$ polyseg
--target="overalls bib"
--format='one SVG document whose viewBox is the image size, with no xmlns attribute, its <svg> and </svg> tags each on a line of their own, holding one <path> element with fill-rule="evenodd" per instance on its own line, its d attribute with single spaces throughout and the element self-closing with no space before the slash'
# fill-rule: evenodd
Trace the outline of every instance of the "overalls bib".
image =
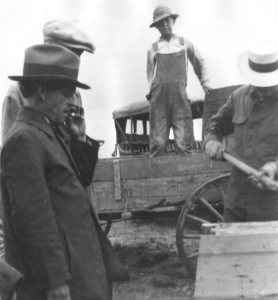
<svg viewBox="0 0 278 300">
<path fill-rule="evenodd" d="M 193 136 L 193 124 L 190 101 L 187 99 L 186 88 L 187 77 L 185 65 L 185 51 L 181 50 L 180 52 L 169 54 L 164 54 L 158 53 L 155 55 L 156 63 L 156 74 L 153 82 L 152 83 L 150 95 L 150 156 L 164 155 L 168 153 L 167 145 L 170 129 L 172 127 L 174 135 L 174 147 L 176 153 L 187 154 L 191 152 L 194 137 Z"/>
</svg>

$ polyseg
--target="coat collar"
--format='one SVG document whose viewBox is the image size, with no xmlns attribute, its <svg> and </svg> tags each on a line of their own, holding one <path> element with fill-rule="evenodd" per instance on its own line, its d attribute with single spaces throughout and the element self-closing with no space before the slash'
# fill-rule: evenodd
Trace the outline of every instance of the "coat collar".
<svg viewBox="0 0 278 300">
<path fill-rule="evenodd" d="M 277 97 L 278 93 L 278 85 L 275 86 L 267 88 L 267 92 L 266 94 L 262 94 L 258 88 L 254 86 L 250 86 L 250 95 L 253 101 L 257 102 L 261 102 L 274 97 Z"/>
<path fill-rule="evenodd" d="M 22 106 L 19 111 L 17 116 L 16 121 L 20 122 L 24 122 L 34 126 L 48 135 L 54 138 L 56 138 L 61 145 L 64 149 L 69 158 L 76 173 L 81 183 L 83 184 L 83 182 L 80 173 L 72 156 L 70 150 L 69 146 L 68 146 L 63 138 L 57 133 L 57 129 L 56 128 L 56 133 L 55 135 L 54 130 L 52 127 L 51 123 L 48 118 L 44 116 L 41 112 L 33 109 L 33 108 L 25 106 Z"/>
<path fill-rule="evenodd" d="M 25 122 L 36 127 L 47 134 L 53 137 L 55 136 L 52 128 L 50 123 L 41 112 L 34 109 L 30 107 L 24 106 L 23 105 L 20 109 L 16 118 L 16 122 L 17 121 Z"/>
</svg>

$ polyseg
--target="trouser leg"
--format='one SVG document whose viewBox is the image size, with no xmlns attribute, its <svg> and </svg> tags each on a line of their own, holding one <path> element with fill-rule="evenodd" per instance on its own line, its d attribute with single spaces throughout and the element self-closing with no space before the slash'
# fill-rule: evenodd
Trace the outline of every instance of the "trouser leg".
<svg viewBox="0 0 278 300">
<path fill-rule="evenodd" d="M 228 187 L 227 190 L 226 197 L 224 205 L 224 222 L 226 223 L 237 222 L 246 222 L 247 220 L 247 192 L 242 190 L 242 191 L 238 189 L 238 188 L 232 178 L 232 182 L 230 182 Z"/>
<path fill-rule="evenodd" d="M 191 106 L 190 102 L 187 97 L 184 85 L 177 84 L 179 85 L 174 86 L 175 90 L 173 92 L 173 96 L 172 103 L 173 107 L 172 112 L 172 124 L 174 136 L 174 144 L 176 153 L 185 154 L 191 153 L 193 143 L 194 139 L 193 127 L 193 123 L 191 111 Z"/>
<path fill-rule="evenodd" d="M 278 196 L 276 192 L 275 192 L 264 190 L 257 189 L 256 187 L 251 187 L 250 189 L 249 187 L 248 204 L 248 217 L 247 221 L 250 222 L 275 221 L 278 221 Z"/>
<path fill-rule="evenodd" d="M 167 155 L 167 144 L 170 130 L 169 115 L 167 104 L 167 98 L 168 94 L 167 86 L 163 86 L 156 91 L 155 96 L 151 99 L 150 104 L 150 156 L 152 157 L 160 155 Z"/>
</svg>

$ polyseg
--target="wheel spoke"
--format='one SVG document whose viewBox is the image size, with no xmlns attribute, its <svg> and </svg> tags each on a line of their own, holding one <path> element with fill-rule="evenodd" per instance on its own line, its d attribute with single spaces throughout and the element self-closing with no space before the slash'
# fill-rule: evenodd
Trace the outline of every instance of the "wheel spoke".
<svg viewBox="0 0 278 300">
<path fill-rule="evenodd" d="M 208 221 L 198 217 L 188 214 L 187 213 L 186 218 L 187 218 L 191 220 L 195 221 L 201 224 L 206 223 L 211 223 L 209 222 Z"/>
<path fill-rule="evenodd" d="M 208 201 L 201 197 L 198 200 L 211 212 L 215 215 L 218 220 L 218 221 L 223 222 L 223 218 L 220 213 L 209 204 Z"/>
<path fill-rule="evenodd" d="M 183 237 L 185 239 L 200 239 L 201 235 L 195 234 L 184 234 Z"/>
<path fill-rule="evenodd" d="M 222 198 L 224 204 L 226 196 L 222 188 L 219 187 L 221 186 L 217 185 L 217 189 L 219 192 Z"/>
<path fill-rule="evenodd" d="M 180 257 L 184 265 L 192 277 L 195 279 L 197 267 L 197 261 L 200 239 L 201 236 L 200 231 L 202 224 L 214 224 L 210 222 L 222 221 L 222 215 L 221 215 L 225 198 L 227 183 L 229 180 L 230 174 L 225 174 L 211 180 L 199 187 L 187 200 L 182 210 L 177 223 L 176 236 L 177 249 Z M 205 230 L 202 229 L 204 234 L 206 234 Z"/>
</svg>

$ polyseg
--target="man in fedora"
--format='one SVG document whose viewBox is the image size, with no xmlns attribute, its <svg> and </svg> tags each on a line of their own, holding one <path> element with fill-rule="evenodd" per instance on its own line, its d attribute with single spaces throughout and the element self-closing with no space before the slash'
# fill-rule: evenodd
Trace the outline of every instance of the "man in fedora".
<svg viewBox="0 0 278 300">
<path fill-rule="evenodd" d="M 65 47 L 44 44 L 30 47 L 25 52 L 23 76 L 10 76 L 9 78 L 19 82 L 21 92 L 27 100 L 27 104 L 21 107 L 4 143 L 1 155 L 1 189 L 2 195 L 5 253 L 7 262 L 23 274 L 24 279 L 18 292 L 18 299 L 68 299 L 76 300 L 111 299 L 111 283 L 123 269 L 108 239 L 102 231 L 92 210 L 87 192 L 85 190 L 80 173 L 72 156 L 70 149 L 59 128 L 65 121 L 72 108 L 78 104 L 74 95 L 76 87 L 88 90 L 89 86 L 78 81 L 79 57 Z"/>
<path fill-rule="evenodd" d="M 158 41 L 154 43 L 148 51 L 147 64 L 147 77 L 150 88 L 150 92 L 147 98 L 150 102 L 150 157 L 167 154 L 167 144 L 171 127 L 172 127 L 174 135 L 174 145 L 176 153 L 185 154 L 191 153 L 194 138 L 193 131 L 193 125 L 190 102 L 187 97 L 186 90 L 187 82 L 188 60 L 190 61 L 197 76 L 205 92 L 209 93 L 208 78 L 205 67 L 204 61 L 196 47 L 190 42 L 182 37 L 178 36 L 173 33 L 173 29 L 175 22 L 179 15 L 173 14 L 169 8 L 161 5 L 155 8 L 153 15 L 153 22 L 149 27 L 155 27 L 161 35 Z"/>
<path fill-rule="evenodd" d="M 80 57 L 84 51 L 90 53 L 94 53 L 96 47 L 85 33 L 81 30 L 79 28 L 76 23 L 63 20 L 53 20 L 45 24 L 43 28 L 43 36 L 45 44 L 54 44 L 63 46 L 67 48 L 73 52 Z M 11 86 L 4 100 L 2 108 L 2 119 L 1 134 L 2 142 L 4 144 L 7 133 L 11 127 L 15 119 L 18 112 L 19 108 L 27 103 L 27 99 L 23 96 L 19 89 L 19 85 L 17 83 Z M 78 90 L 76 90 L 75 96 L 79 106 L 82 106 L 81 96 Z"/>
<path fill-rule="evenodd" d="M 82 101 L 80 93 L 77 88 L 74 95 L 77 105 L 71 109 L 74 113 L 74 117 L 69 115 L 67 119 L 67 126 L 62 125 L 60 128 L 63 132 L 65 140 L 70 140 L 71 152 L 83 180 L 83 183 L 90 196 L 91 203 L 97 217 L 97 211 L 92 184 L 91 184 L 95 166 L 98 156 L 99 143 L 85 135 L 85 127 L 84 110 L 82 107 Z M 43 28 L 43 33 L 44 43 L 47 44 L 59 45 L 67 48 L 80 57 L 84 51 L 90 53 L 94 53 L 96 47 L 85 33 L 73 22 L 62 20 L 54 20 L 46 23 Z M 28 99 L 23 96 L 19 87 L 19 83 L 14 83 L 10 88 L 4 100 L 2 108 L 2 131 L 1 133 L 2 143 L 4 143 L 9 131 L 13 124 L 20 108 L 28 103 Z M 4 257 L 4 252 L 1 240 L 1 219 L 0 221 L 0 257 Z"/>
<path fill-rule="evenodd" d="M 250 47 L 249 51 L 244 52 L 238 59 L 238 69 L 245 81 L 249 83 L 232 93 L 225 105 L 220 108 L 217 114 L 212 117 L 206 130 L 204 141 L 207 154 L 211 159 L 222 160 L 223 147 L 222 142 L 223 137 L 233 133 L 235 141 L 235 152 L 236 156 L 249 165 L 256 169 L 261 169 L 261 175 L 266 175 L 273 179 L 277 179 L 278 155 L 278 48 L 270 43 L 260 41 L 259 43 L 254 42 Z M 226 196 L 224 211 L 224 222 L 267 221 L 278 220 L 278 196 L 277 192 L 271 191 L 271 187 L 265 186 L 258 180 L 249 180 L 246 174 L 234 167 L 231 176 Z"/>
</svg>

